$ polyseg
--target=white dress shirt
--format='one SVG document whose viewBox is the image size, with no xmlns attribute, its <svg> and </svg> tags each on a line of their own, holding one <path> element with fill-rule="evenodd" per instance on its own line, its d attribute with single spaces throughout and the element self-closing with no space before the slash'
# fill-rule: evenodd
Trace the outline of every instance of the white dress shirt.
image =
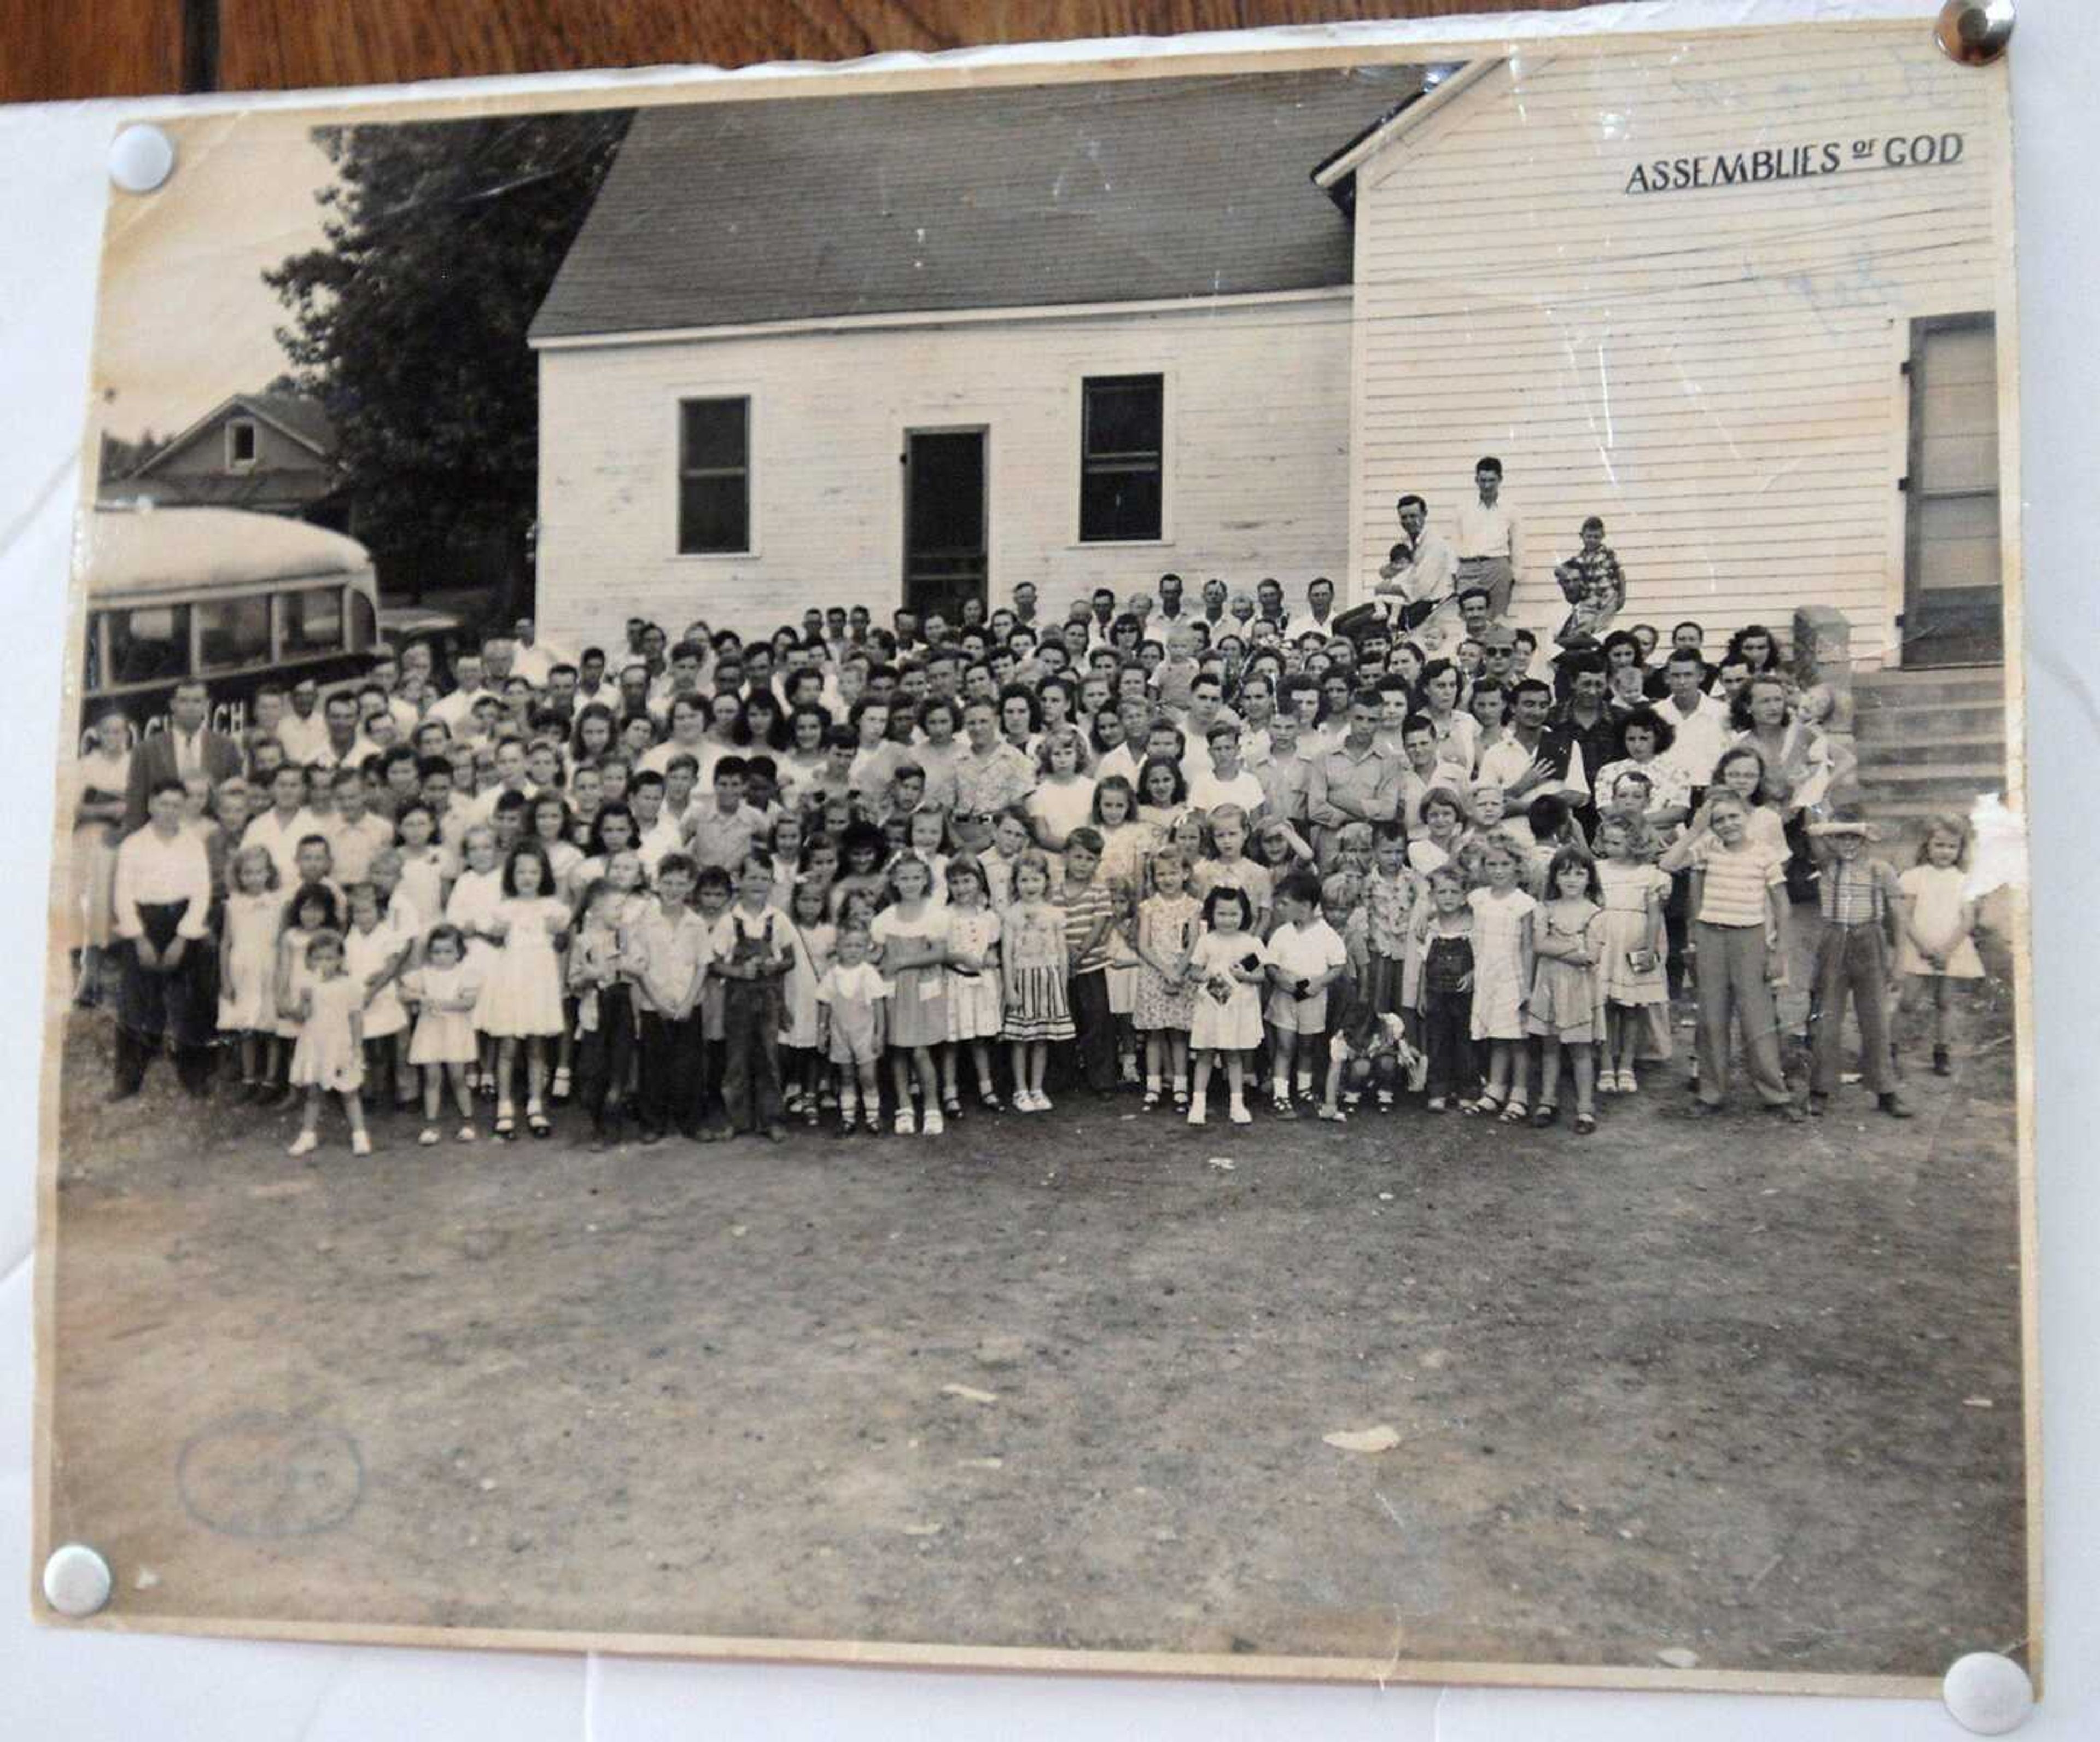
<svg viewBox="0 0 2100 1742">
<path fill-rule="evenodd" d="M 117 852 L 112 902 L 118 937 L 135 940 L 144 936 L 139 906 L 186 901 L 189 903 L 177 927 L 179 937 L 200 939 L 205 935 L 212 892 L 208 854 L 201 839 L 188 829 L 179 829 L 172 839 L 165 838 L 150 824 L 126 837 Z"/>
</svg>

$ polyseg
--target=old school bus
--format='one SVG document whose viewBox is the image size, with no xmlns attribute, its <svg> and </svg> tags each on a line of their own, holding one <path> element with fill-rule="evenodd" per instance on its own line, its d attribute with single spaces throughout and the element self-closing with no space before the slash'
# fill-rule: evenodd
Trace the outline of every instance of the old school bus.
<svg viewBox="0 0 2100 1742">
<path fill-rule="evenodd" d="M 210 686 L 213 729 L 230 733 L 241 730 L 254 691 L 263 683 L 317 678 L 324 688 L 360 677 L 377 658 L 378 590 L 367 549 L 353 539 L 281 516 L 207 508 L 104 507 L 93 513 L 87 556 L 81 730 L 112 705 L 122 708 L 142 734 L 164 729 L 168 703 L 178 682 L 195 677 Z"/>
</svg>

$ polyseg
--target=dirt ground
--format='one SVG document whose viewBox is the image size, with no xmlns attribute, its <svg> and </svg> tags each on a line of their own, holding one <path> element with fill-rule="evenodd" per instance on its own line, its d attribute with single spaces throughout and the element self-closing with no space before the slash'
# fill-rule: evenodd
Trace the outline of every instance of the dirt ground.
<svg viewBox="0 0 2100 1742">
<path fill-rule="evenodd" d="M 1747 1109 L 1696 1122 L 1674 1066 L 1586 1140 L 1427 1115 L 1203 1130 L 1078 1095 L 1045 1117 L 973 1117 L 940 1140 L 815 1137 L 589 1153 L 571 1140 L 417 1149 L 414 1123 L 382 1118 L 377 1155 L 285 1158 L 293 1118 L 183 1103 L 159 1067 L 144 1101 L 105 1112 L 105 1041 L 93 1017 L 74 1017 L 64 1117 L 54 1528 L 109 1554 L 130 1614 L 1645 1666 L 1673 1647 L 1713 1668 L 1936 1674 L 1961 1650 L 2020 1650 L 2026 1629 L 2012 1060 L 2001 1017 L 1947 1081 L 1912 1072 L 1919 1118 L 1899 1126 L 1848 1088 L 1827 1120 L 1791 1127 Z M 1383 1423 L 1399 1443 L 1375 1455 L 1334 1449 L 1321 1436 Z"/>
</svg>

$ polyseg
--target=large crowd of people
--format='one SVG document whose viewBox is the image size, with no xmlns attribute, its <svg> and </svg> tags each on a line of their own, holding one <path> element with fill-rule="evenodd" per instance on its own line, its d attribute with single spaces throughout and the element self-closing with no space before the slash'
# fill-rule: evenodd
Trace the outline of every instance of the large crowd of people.
<svg viewBox="0 0 2100 1742">
<path fill-rule="evenodd" d="M 1849 1005 L 1861 1038 L 1857 1078 L 1887 1114 L 1908 1117 L 1889 1034 L 1897 984 L 1930 1013 L 1934 1069 L 1947 1070 L 1961 984 L 1979 976 L 1961 818 L 1935 819 L 1906 869 L 1874 855 L 1875 824 L 1831 797 L 1833 749 L 1769 628 L 1740 628 L 1713 659 L 1701 624 L 1626 622 L 1626 580 L 1596 522 L 1556 571 L 1567 617 L 1545 640 L 1507 621 L 1508 564 L 1465 555 L 1421 583 L 1432 540 L 1412 496 L 1378 598 L 1338 615 L 1331 584 L 1315 580 L 1293 613 L 1277 581 L 1092 593 L 1053 620 L 1025 583 L 1004 609 L 966 599 L 954 616 L 814 607 L 763 636 L 629 618 L 571 659 L 521 620 L 440 671 L 427 644 L 386 650 L 359 683 L 262 688 L 236 736 L 212 731 L 206 686 L 186 683 L 149 736 L 113 710 L 75 765 L 73 888 L 79 1001 L 113 1009 L 117 1099 L 168 1053 L 188 1092 L 303 1111 L 293 1153 L 311 1152 L 332 1096 L 367 1153 L 369 1110 L 426 1144 L 553 1134 L 557 1118 L 587 1120 L 593 1144 L 787 1135 L 792 1126 L 935 1136 L 968 1118 L 1127 1093 L 1164 1117 L 1343 1120 L 1411 1109 L 1590 1132 L 1613 1100 L 1655 1092 L 1683 1026 L 1695 1030 L 1692 1114 L 1723 1109 L 1734 1067 L 1776 1114 L 1806 1118 L 1842 1092 L 1840 1024 Z M 1788 1043 L 1804 1047 L 1806 1092 L 1786 1078 Z"/>
</svg>

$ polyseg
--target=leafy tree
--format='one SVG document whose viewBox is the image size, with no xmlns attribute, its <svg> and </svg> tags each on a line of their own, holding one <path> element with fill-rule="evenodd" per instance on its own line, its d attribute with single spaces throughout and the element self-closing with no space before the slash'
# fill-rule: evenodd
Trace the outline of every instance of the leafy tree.
<svg viewBox="0 0 2100 1742">
<path fill-rule="evenodd" d="M 315 139 L 335 166 L 336 180 L 320 192 L 325 245 L 292 257 L 263 276 L 291 312 L 276 336 L 292 365 L 291 383 L 325 405 L 340 439 L 338 465 L 355 504 L 354 528 L 390 575 L 420 585 L 426 575 L 457 576 L 470 553 L 500 549 L 509 581 L 521 579 L 536 506 L 537 371 L 525 334 L 625 134 L 629 112 L 615 111 L 320 130 Z"/>
<path fill-rule="evenodd" d="M 149 427 L 134 440 L 126 440 L 104 432 L 100 437 L 99 481 L 106 483 L 126 479 L 165 446 L 167 439 L 157 436 Z"/>
</svg>

